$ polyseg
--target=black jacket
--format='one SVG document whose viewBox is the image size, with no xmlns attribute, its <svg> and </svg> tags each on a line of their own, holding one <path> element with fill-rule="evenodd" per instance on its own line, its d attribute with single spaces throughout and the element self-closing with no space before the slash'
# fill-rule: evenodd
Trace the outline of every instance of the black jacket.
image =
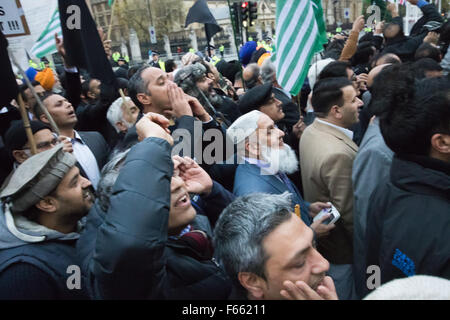
<svg viewBox="0 0 450 320">
<path fill-rule="evenodd" d="M 170 154 L 171 148 L 167 142 L 158 138 L 148 138 L 132 148 L 115 184 L 108 211 L 102 223 L 95 206 L 89 214 L 89 218 L 96 216 L 98 228 L 87 228 L 80 241 L 79 251 L 88 257 L 83 264 L 83 269 L 88 270 L 92 292 L 96 298 L 117 299 L 226 299 L 231 291 L 230 281 L 214 259 L 204 259 L 189 244 L 168 238 L 168 220 L 171 194 L 170 185 L 173 172 L 173 165 Z M 207 218 L 203 216 L 203 225 L 197 225 L 198 229 L 211 232 L 209 224 L 204 222 Z M 85 249 L 92 245 L 96 246 L 94 250 Z M 199 222 L 200 215 L 195 219 Z M 81 240 L 88 237 L 87 241 Z"/>
<path fill-rule="evenodd" d="M 403 62 L 414 61 L 414 56 L 417 49 L 423 42 L 423 40 L 427 34 L 426 32 L 423 32 L 414 36 L 406 36 L 401 32 L 397 37 L 386 40 L 385 47 L 381 54 L 393 53 L 397 55 Z M 401 17 L 397 17 L 392 20 L 392 23 L 395 23 L 399 25 L 401 30 L 403 30 L 402 26 L 403 22 Z"/>
<path fill-rule="evenodd" d="M 443 22 L 443 20 L 439 13 L 436 9 L 434 5 L 430 4 L 421 8 L 423 15 L 414 25 L 411 30 L 409 37 L 402 35 L 392 39 L 388 40 L 382 53 L 393 53 L 399 56 L 402 62 L 410 61 L 414 61 L 414 54 L 418 47 L 422 44 L 424 39 L 428 33 L 423 27 L 427 22 L 432 21 Z M 396 17 L 391 22 L 399 25 L 401 30 L 403 30 L 403 21 L 401 17 Z"/>
<path fill-rule="evenodd" d="M 426 23 L 430 21 L 443 22 L 443 19 L 436 8 L 433 4 L 428 4 L 430 5 L 426 5 L 421 8 L 423 15 L 413 26 L 410 32 L 410 36 L 414 36 L 419 34 L 423 32 L 423 27 Z"/>
<path fill-rule="evenodd" d="M 274 87 L 273 86 L 272 91 L 276 99 L 280 100 L 282 103 L 282 109 L 285 114 L 285 117 L 277 123 L 277 126 L 286 133 L 286 136 L 292 132 L 292 128 L 300 119 L 300 111 L 299 106 L 292 101 L 281 89 Z"/>
<path fill-rule="evenodd" d="M 119 96 L 118 91 L 113 87 L 102 82 L 100 86 L 100 98 L 91 104 L 82 104 L 80 95 L 81 91 L 80 75 L 77 73 L 66 72 L 66 96 L 69 101 L 74 107 L 78 120 L 75 129 L 81 131 L 96 131 L 101 133 L 110 147 L 114 147 L 119 138 L 115 129 L 111 125 L 107 119 L 106 115 L 110 106 Z"/>
<path fill-rule="evenodd" d="M 450 243 L 449 239 L 450 223 L 450 164 L 435 159 L 417 156 L 404 156 L 400 157 L 396 155 L 393 160 L 390 175 L 390 182 L 386 185 L 378 185 L 370 201 L 370 213 L 367 225 L 367 251 L 366 266 L 377 265 L 381 268 L 381 284 L 394 279 L 417 274 L 425 274 L 450 279 Z"/>
</svg>

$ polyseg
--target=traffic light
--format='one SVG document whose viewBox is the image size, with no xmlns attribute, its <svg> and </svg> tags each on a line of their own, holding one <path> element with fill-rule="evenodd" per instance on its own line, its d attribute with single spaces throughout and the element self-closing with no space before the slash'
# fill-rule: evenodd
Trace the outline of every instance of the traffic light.
<svg viewBox="0 0 450 320">
<path fill-rule="evenodd" d="M 232 25 L 236 33 L 239 34 L 240 32 L 239 13 L 239 3 L 234 2 L 230 8 L 230 16 Z"/>
<path fill-rule="evenodd" d="M 256 24 L 257 17 L 258 3 L 256 2 L 249 2 L 249 22 L 250 26 L 252 26 Z"/>
<path fill-rule="evenodd" d="M 246 2 L 242 2 L 241 5 L 241 14 L 242 20 L 243 22 L 247 20 L 248 18 L 248 4 L 250 3 Z"/>
</svg>

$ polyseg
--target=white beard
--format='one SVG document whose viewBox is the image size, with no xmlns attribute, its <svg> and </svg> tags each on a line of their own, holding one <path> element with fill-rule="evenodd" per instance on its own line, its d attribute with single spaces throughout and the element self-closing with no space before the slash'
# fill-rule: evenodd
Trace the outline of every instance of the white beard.
<svg viewBox="0 0 450 320">
<path fill-rule="evenodd" d="M 284 149 L 275 149 L 265 146 L 261 146 L 261 154 L 262 158 L 270 164 L 270 169 L 275 173 L 281 172 L 287 174 L 291 174 L 299 170 L 299 162 L 296 155 L 294 150 L 288 145 L 284 144 Z"/>
</svg>

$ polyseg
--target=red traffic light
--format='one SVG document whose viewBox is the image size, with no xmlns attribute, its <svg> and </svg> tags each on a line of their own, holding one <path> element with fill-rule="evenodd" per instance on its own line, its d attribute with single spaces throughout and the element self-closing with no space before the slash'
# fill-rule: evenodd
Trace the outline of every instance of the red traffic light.
<svg viewBox="0 0 450 320">
<path fill-rule="evenodd" d="M 248 2 L 242 2 L 241 7 L 243 8 L 247 8 L 248 6 Z"/>
</svg>

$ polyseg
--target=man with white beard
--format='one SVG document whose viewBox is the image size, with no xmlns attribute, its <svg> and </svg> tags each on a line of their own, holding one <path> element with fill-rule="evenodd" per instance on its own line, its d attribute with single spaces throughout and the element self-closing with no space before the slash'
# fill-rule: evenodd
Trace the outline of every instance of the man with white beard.
<svg viewBox="0 0 450 320">
<path fill-rule="evenodd" d="M 227 130 L 228 137 L 236 144 L 239 164 L 235 174 L 233 193 L 237 196 L 241 196 L 257 192 L 261 193 L 280 194 L 287 192 L 291 193 L 292 207 L 293 212 L 296 204 L 300 205 L 301 218 L 306 225 L 311 227 L 319 237 L 326 235 L 334 228 L 334 224 L 327 225 L 320 223 L 328 217 L 328 215 L 312 223 L 312 218 L 323 209 L 331 206 L 329 204 L 321 202 L 309 203 L 303 200 L 301 194 L 286 174 L 291 174 L 299 169 L 299 164 L 295 153 L 283 140 L 284 132 L 277 128 L 271 118 L 258 110 L 254 110 L 238 118 Z"/>
</svg>

